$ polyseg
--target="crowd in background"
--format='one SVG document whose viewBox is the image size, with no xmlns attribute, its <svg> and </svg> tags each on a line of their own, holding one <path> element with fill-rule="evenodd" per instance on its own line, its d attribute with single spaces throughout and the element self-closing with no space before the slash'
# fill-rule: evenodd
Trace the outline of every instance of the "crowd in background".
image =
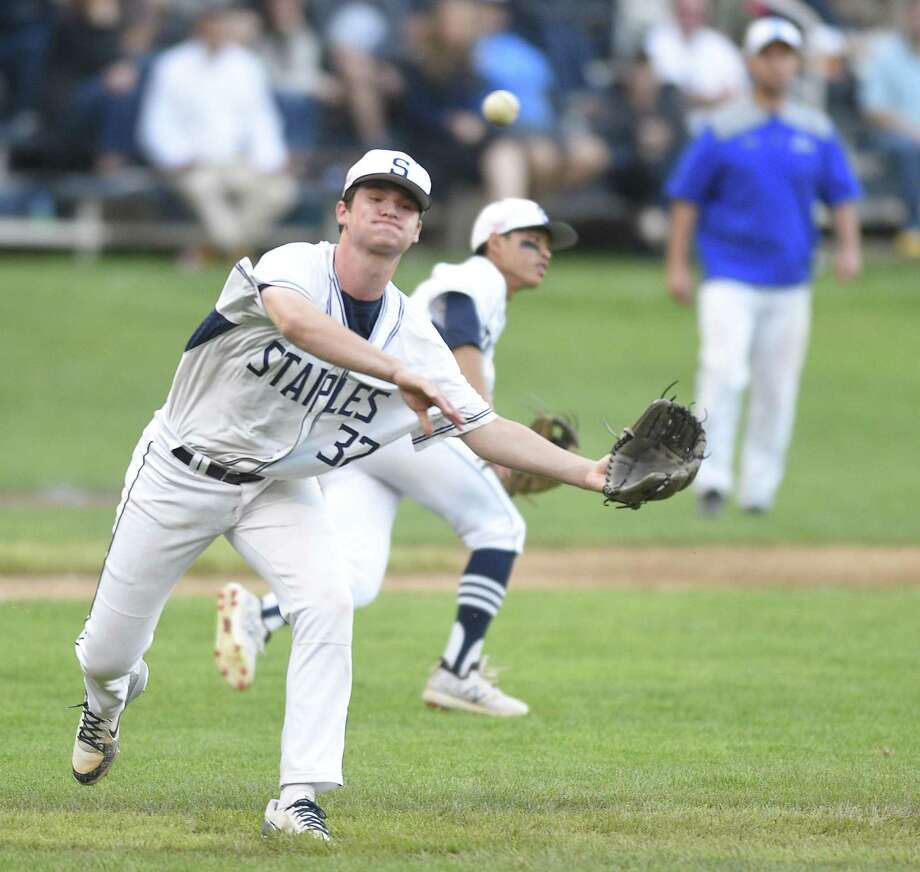
<svg viewBox="0 0 920 872">
<path fill-rule="evenodd" d="M 506 196 L 546 197 L 560 191 L 603 190 L 625 202 L 633 215 L 656 214 L 663 182 L 680 148 L 715 108 L 747 92 L 747 73 L 737 38 L 750 17 L 776 10 L 777 2 L 698 0 L 318 0 L 5 0 L 0 5 L 0 141 L 13 171 L 40 176 L 52 171 L 114 175 L 136 166 L 150 167 L 166 180 L 204 224 L 212 245 L 228 253 L 244 247 L 292 210 L 304 185 L 330 182 L 367 147 L 395 147 L 409 151 L 431 172 L 436 198 L 443 200 L 459 189 L 477 190 L 483 201 Z M 824 104 L 850 140 L 885 156 L 903 204 L 902 252 L 920 257 L 920 1 L 862 4 L 836 0 L 789 0 L 787 6 L 810 15 L 803 98 Z M 519 95 L 520 119 L 509 129 L 487 125 L 478 110 L 483 95 L 498 87 Z M 13 212 L 22 205 L 0 194 L 0 211 Z"/>
</svg>

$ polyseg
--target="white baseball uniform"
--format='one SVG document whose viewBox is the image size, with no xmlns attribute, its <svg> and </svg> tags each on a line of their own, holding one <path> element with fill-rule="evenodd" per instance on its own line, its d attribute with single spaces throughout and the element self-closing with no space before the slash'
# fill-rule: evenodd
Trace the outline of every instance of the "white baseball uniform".
<svg viewBox="0 0 920 872">
<path fill-rule="evenodd" d="M 401 499 L 409 496 L 445 520 L 471 551 L 487 548 L 521 553 L 525 538 L 526 524 L 489 465 L 458 439 L 448 439 L 420 454 L 412 450 L 412 441 L 419 442 L 419 438 L 398 440 L 359 463 L 334 472 L 323 478 L 322 487 L 332 517 L 343 534 L 346 569 L 356 606 L 368 605 L 378 594 L 384 578 L 394 520 Z M 467 295 L 473 303 L 480 327 L 479 346 L 482 352 L 487 386 L 491 394 L 495 383 L 494 348 L 505 326 L 507 289 L 504 277 L 489 259 L 475 255 L 461 264 L 440 263 L 409 299 L 409 308 L 420 317 L 443 327 L 448 292 Z M 464 576 L 457 601 L 475 606 L 495 616 L 506 592 L 503 586 L 479 575 L 471 582 Z"/>
<path fill-rule="evenodd" d="M 330 515 L 315 477 L 362 457 L 372 457 L 384 445 L 414 431 L 415 446 L 423 448 L 459 431 L 440 416 L 434 417 L 435 436 L 422 438 L 417 419 L 392 385 L 341 370 L 291 344 L 279 331 L 263 309 L 260 290 L 268 285 L 289 288 L 347 327 L 348 317 L 334 267 L 335 245 L 296 243 L 271 250 L 253 267 L 247 258 L 234 265 L 215 308 L 188 341 L 164 407 L 155 414 L 133 453 L 97 592 L 75 650 L 84 673 L 89 709 L 102 718 L 116 718 L 124 708 L 128 682 L 150 644 L 160 615 L 172 588 L 201 552 L 221 533 L 271 587 L 292 630 L 281 760 L 281 783 L 311 783 L 319 790 L 341 785 L 345 724 L 351 684 L 352 597 L 342 567 L 337 535 L 357 523 L 353 515 Z M 492 421 L 495 414 L 464 379 L 455 360 L 426 316 L 391 283 L 386 289 L 370 340 L 437 384 L 466 421 L 463 433 Z"/>
</svg>

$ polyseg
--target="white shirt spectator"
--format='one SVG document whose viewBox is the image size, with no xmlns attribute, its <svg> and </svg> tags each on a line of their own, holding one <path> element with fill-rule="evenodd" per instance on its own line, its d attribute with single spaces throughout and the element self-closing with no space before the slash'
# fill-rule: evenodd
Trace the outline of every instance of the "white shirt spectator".
<svg viewBox="0 0 920 872">
<path fill-rule="evenodd" d="M 142 147 L 151 161 L 159 167 L 170 170 L 193 164 L 225 164 L 244 161 L 253 169 L 264 172 L 275 172 L 284 168 L 288 156 L 282 133 L 282 123 L 274 101 L 265 67 L 253 52 L 236 44 L 211 52 L 201 41 L 191 40 L 164 52 L 155 64 L 140 118 L 139 136 Z"/>
<path fill-rule="evenodd" d="M 746 91 L 748 86 L 747 72 L 741 52 L 730 39 L 712 28 L 702 27 L 687 35 L 674 23 L 666 23 L 653 28 L 647 35 L 645 48 L 654 72 L 661 82 L 676 86 L 691 99 L 707 103 L 738 96 Z"/>
</svg>

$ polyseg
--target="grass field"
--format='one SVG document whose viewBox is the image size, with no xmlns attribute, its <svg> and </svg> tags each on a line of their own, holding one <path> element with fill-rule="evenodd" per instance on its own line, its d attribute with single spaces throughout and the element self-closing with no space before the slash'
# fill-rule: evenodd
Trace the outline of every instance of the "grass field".
<svg viewBox="0 0 920 872">
<path fill-rule="evenodd" d="M 918 721 L 916 624 L 920 590 L 689 590 L 517 592 L 499 617 L 490 651 L 499 663 L 514 663 L 502 684 L 529 701 L 535 710 L 527 719 L 505 722 L 426 710 L 417 697 L 452 610 L 451 596 L 387 593 L 374 608 L 359 612 L 345 788 L 324 800 L 336 841 L 330 848 L 283 839 L 266 844 L 257 836 L 264 804 L 274 794 L 287 634 L 270 645 L 252 690 L 239 694 L 224 686 L 211 663 L 212 603 L 197 597 L 171 601 L 150 654 L 151 686 L 124 715 L 121 754 L 108 778 L 91 789 L 75 784 L 68 769 L 76 713 L 64 706 L 81 700 L 81 684 L 70 644 L 86 611 L 83 603 L 5 603 L 0 611 L 0 637 L 4 641 L 0 809 L 0 870 L 47 870 L 325 870 L 920 869 L 920 810 L 917 803 Z"/>
<path fill-rule="evenodd" d="M 5 286 L 19 292 L 0 295 L 0 317 L 10 328 L 4 347 L 8 364 L 0 370 L 0 403 L 6 412 L 3 430 L 4 463 L 0 468 L 0 572 L 96 570 L 108 539 L 121 478 L 140 430 L 166 396 L 180 350 L 197 323 L 211 308 L 226 274 L 223 268 L 186 276 L 162 259 L 116 258 L 89 265 L 62 258 L 7 258 L 2 268 Z M 920 487 L 920 466 L 916 462 L 916 397 L 920 395 L 920 374 L 915 351 L 920 302 L 915 268 L 905 264 L 877 261 L 858 284 L 842 288 L 829 280 L 819 280 L 815 303 L 815 327 L 787 480 L 776 511 L 767 521 L 731 513 L 716 525 L 698 520 L 688 497 L 638 513 L 599 511 L 597 499 L 575 492 L 560 491 L 525 507 L 531 544 L 674 544 L 714 541 L 907 543 L 916 538 L 915 495 Z M 562 254 L 542 290 L 514 300 L 498 359 L 497 407 L 507 416 L 528 419 L 537 407 L 567 411 L 580 418 L 586 452 L 598 456 L 610 447 L 605 422 L 618 429 L 631 422 L 646 402 L 676 378 L 682 398 L 692 397 L 696 338 L 693 314 L 665 300 L 660 267 L 654 262 Z M 413 506 L 406 506 L 397 525 L 396 545 L 450 543 L 453 535 L 442 523 Z M 90 506 L 50 504 L 31 495 L 62 487 L 100 493 Z M 199 571 L 239 569 L 240 563 L 227 547 L 217 546 L 198 563 Z M 410 290 L 431 265 L 422 253 L 408 258 L 396 278 Z M 396 566 L 414 558 L 404 547 L 396 551 Z"/>
<path fill-rule="evenodd" d="M 170 601 L 150 653 L 151 686 L 123 718 L 121 755 L 110 776 L 94 788 L 79 787 L 70 776 L 69 759 L 82 685 L 71 645 L 86 612 L 87 600 L 5 599 L 4 576 L 20 574 L 39 592 L 44 574 L 96 574 L 106 548 L 123 471 L 141 428 L 165 398 L 181 347 L 216 298 L 225 270 L 182 276 L 167 261 L 124 257 L 82 265 L 64 257 L 6 258 L 2 266 L 5 364 L 0 370 L 3 454 L 0 483 L 0 870 L 405 870 L 879 870 L 920 869 L 918 585 L 882 586 L 856 548 L 850 579 L 864 586 L 781 587 L 703 586 L 690 574 L 678 583 L 615 587 L 599 576 L 596 589 L 514 589 L 489 636 L 488 651 L 496 663 L 512 665 L 501 684 L 532 704 L 532 715 L 512 723 L 428 711 L 418 699 L 427 671 L 444 642 L 455 604 L 449 593 L 389 591 L 356 617 L 355 676 L 346 761 L 347 787 L 323 800 L 335 838 L 333 846 L 258 838 L 262 812 L 276 785 L 288 633 L 280 632 L 260 664 L 258 682 L 245 695 L 226 689 L 211 663 L 213 600 L 189 595 Z M 920 467 L 916 462 L 920 288 L 913 266 L 879 261 L 853 287 L 817 282 L 813 338 L 786 482 L 775 512 L 755 519 L 732 509 L 716 523 L 698 518 L 689 495 L 637 512 L 603 511 L 595 497 L 562 489 L 524 506 L 531 545 L 577 555 L 581 546 L 634 546 L 654 556 L 660 546 L 689 545 L 706 559 L 719 559 L 706 545 L 766 545 L 877 545 L 900 560 L 896 546 L 917 544 Z M 666 301 L 655 262 L 561 255 L 543 291 L 516 299 L 499 353 L 497 406 L 506 415 L 526 420 L 537 407 L 566 411 L 580 418 L 586 453 L 600 456 L 610 446 L 605 421 L 618 430 L 676 377 L 683 399 L 692 395 L 696 340 L 693 314 Z M 416 507 L 405 506 L 397 523 L 393 570 L 453 569 L 461 557 L 448 528 Z M 198 573 L 238 574 L 243 564 L 226 544 L 216 543 L 194 567 Z M 409 290 L 431 266 L 425 252 L 406 259 L 397 279 Z"/>
</svg>

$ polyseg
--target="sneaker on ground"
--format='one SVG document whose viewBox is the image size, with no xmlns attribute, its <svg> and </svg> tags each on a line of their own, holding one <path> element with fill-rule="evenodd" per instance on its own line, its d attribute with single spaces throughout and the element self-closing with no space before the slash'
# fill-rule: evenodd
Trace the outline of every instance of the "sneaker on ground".
<svg viewBox="0 0 920 872">
<path fill-rule="evenodd" d="M 92 785 L 106 775 L 119 750 L 118 729 L 120 718 L 114 720 L 101 718 L 89 709 L 88 702 L 84 701 L 80 707 L 82 711 L 76 734 L 72 756 L 72 771 L 75 779 L 81 784 Z M 141 661 L 140 666 L 136 672 L 131 675 L 126 701 L 126 705 L 142 693 L 146 689 L 149 672 L 146 662 Z"/>
<path fill-rule="evenodd" d="M 307 834 L 326 842 L 331 841 L 331 836 L 325 822 L 326 814 L 315 802 L 303 797 L 285 808 L 279 808 L 279 800 L 275 799 L 270 800 L 266 808 L 262 829 L 263 837 L 278 832 L 297 834 Z"/>
<path fill-rule="evenodd" d="M 725 498 L 723 494 L 716 490 L 705 490 L 698 498 L 698 508 L 699 514 L 705 517 L 715 517 L 722 513 L 725 507 Z"/>
<path fill-rule="evenodd" d="M 466 677 L 461 678 L 440 664 L 433 671 L 423 691 L 422 698 L 427 705 L 434 708 L 459 710 L 488 715 L 510 717 L 526 715 L 529 711 L 528 704 L 503 692 L 496 686 L 496 672 L 486 669 L 485 658 L 482 663 L 471 669 Z"/>
<path fill-rule="evenodd" d="M 267 634 L 261 616 L 261 600 L 235 581 L 224 586 L 218 594 L 216 638 L 214 652 L 215 663 L 222 676 L 234 689 L 245 690 L 254 682 L 257 656 L 264 650 Z"/>
<path fill-rule="evenodd" d="M 740 507 L 746 514 L 758 516 L 768 514 L 770 510 L 769 505 L 759 504 L 747 504 Z"/>
</svg>

